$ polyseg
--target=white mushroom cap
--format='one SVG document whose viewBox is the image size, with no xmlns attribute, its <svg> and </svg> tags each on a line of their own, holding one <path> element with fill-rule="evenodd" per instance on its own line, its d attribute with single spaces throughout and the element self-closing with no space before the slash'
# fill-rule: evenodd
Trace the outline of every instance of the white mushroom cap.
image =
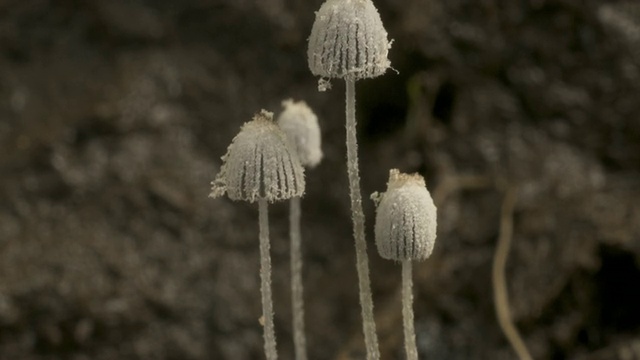
<svg viewBox="0 0 640 360">
<path fill-rule="evenodd" d="M 230 199 L 254 202 L 259 199 L 265 199 L 271 202 L 283 200 L 303 195 L 305 187 L 304 170 L 296 153 L 283 131 L 274 123 L 272 113 L 264 110 L 255 115 L 252 121 L 245 123 L 228 148 L 226 153 L 222 158 L 223 164 L 219 173 L 212 183 L 211 197 L 220 197 L 226 193 Z"/>
<path fill-rule="evenodd" d="M 315 167 L 321 160 L 323 156 L 321 145 L 321 133 L 317 117 L 315 114 L 304 101 L 295 102 L 289 99 L 282 102 L 284 110 L 278 117 L 278 124 L 287 136 L 294 147 L 303 166 L 311 168 Z"/>
<path fill-rule="evenodd" d="M 355 80 L 380 76 L 391 66 L 387 56 L 391 45 L 388 39 L 379 14 L 371 0 L 327 0 L 316 13 L 316 17 L 309 40 L 308 53 L 309 68 L 314 75 L 326 78 L 342 78 Z"/>
<path fill-rule="evenodd" d="M 435 245 L 437 222 L 437 211 L 423 178 L 418 174 L 404 174 L 395 169 L 391 169 L 386 192 L 381 194 L 375 193 L 370 197 L 377 203 L 375 230 L 375 241 L 380 256 L 386 259 L 401 261 L 406 260 L 423 260 L 430 256 Z"/>
</svg>

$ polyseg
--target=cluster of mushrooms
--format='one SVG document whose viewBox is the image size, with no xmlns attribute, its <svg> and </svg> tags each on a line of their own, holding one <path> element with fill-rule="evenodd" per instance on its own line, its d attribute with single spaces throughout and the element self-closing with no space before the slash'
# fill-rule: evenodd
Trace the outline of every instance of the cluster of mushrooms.
<svg viewBox="0 0 640 360">
<path fill-rule="evenodd" d="M 293 324 L 295 355 L 298 360 L 307 360 L 304 330 L 300 212 L 300 200 L 305 190 L 304 167 L 314 168 L 322 158 L 320 130 L 316 116 L 305 103 L 288 100 L 283 103 L 285 109 L 276 121 L 270 112 L 263 110 L 249 122 L 244 124 L 222 158 L 224 164 L 212 184 L 211 197 L 219 197 L 225 194 L 232 200 L 258 202 L 259 212 L 260 268 L 265 354 L 268 360 L 277 359 L 271 288 L 271 268 L 268 220 L 268 203 L 290 199 L 290 226 Z M 309 68 L 313 74 L 320 77 L 319 91 L 330 89 L 330 78 L 344 79 L 346 83 L 346 117 L 347 163 L 362 317 L 367 359 L 378 360 L 380 356 L 374 319 L 365 236 L 356 139 L 355 84 L 357 80 L 380 76 L 390 68 L 388 53 L 391 45 L 377 10 L 371 0 L 327 0 L 317 13 L 309 40 L 308 55 Z M 371 197 L 376 204 L 375 241 L 379 254 L 384 258 L 402 263 L 403 324 L 407 359 L 418 359 L 414 328 L 411 261 L 426 259 L 433 251 L 436 235 L 436 209 L 423 177 L 418 174 L 404 174 L 393 168 L 390 172 L 386 193 L 373 193 Z"/>
</svg>

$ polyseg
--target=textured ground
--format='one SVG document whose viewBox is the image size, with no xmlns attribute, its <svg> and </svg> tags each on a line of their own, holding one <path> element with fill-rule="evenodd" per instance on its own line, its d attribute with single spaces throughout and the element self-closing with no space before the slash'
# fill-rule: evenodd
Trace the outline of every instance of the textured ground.
<svg viewBox="0 0 640 360">
<path fill-rule="evenodd" d="M 345 167 L 343 85 L 337 82 L 329 93 L 319 93 L 306 65 L 306 40 L 320 1 L 283 0 L 241 1 L 203 0 L 168 1 L 8 0 L 0 1 L 0 359 L 262 359 L 258 271 L 257 210 L 251 205 L 207 198 L 209 184 L 220 166 L 220 158 L 241 124 L 262 108 L 279 111 L 282 98 L 304 99 L 318 112 L 323 130 L 324 163 L 309 173 L 303 218 L 308 338 L 311 359 L 361 358 L 360 321 Z M 632 20 L 634 9 L 616 1 L 604 9 L 598 0 L 447 1 L 441 0 L 377 0 L 380 11 L 394 45 L 389 56 L 396 71 L 358 84 L 363 196 L 383 190 L 390 167 L 424 174 L 439 206 L 439 236 L 432 259 L 415 267 L 416 322 L 419 351 L 427 359 L 511 359 L 515 357 L 496 322 L 492 297 L 491 266 L 499 232 L 500 208 L 506 189 L 515 189 L 514 236 L 506 274 L 515 322 L 536 359 L 640 359 L 640 120 L 640 27 Z M 372 281 L 383 359 L 403 359 L 398 287 L 400 267 L 379 258 L 369 235 Z M 289 305 L 286 205 L 274 205 L 271 212 L 276 327 L 282 359 L 292 359 Z M 365 201 L 369 231 L 373 220 L 373 203 Z"/>
</svg>

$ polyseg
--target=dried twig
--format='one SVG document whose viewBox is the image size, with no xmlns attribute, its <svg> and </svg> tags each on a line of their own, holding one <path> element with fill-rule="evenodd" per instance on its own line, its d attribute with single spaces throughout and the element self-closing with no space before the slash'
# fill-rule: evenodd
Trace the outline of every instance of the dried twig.
<svg viewBox="0 0 640 360">
<path fill-rule="evenodd" d="M 523 340 L 513 322 L 511 318 L 506 281 L 505 270 L 513 233 L 513 215 L 516 198 L 516 192 L 514 188 L 508 188 L 503 201 L 501 211 L 500 232 L 493 264 L 492 279 L 494 291 L 494 299 L 495 309 L 499 325 L 518 356 L 522 360 L 533 360 Z"/>
</svg>

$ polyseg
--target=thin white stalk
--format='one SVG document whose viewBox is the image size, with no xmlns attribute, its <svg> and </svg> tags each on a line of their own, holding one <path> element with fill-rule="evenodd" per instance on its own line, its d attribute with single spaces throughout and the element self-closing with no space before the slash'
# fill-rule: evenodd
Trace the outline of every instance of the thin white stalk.
<svg viewBox="0 0 640 360">
<path fill-rule="evenodd" d="M 300 197 L 294 197 L 290 199 L 290 255 L 291 277 L 292 301 L 293 323 L 293 331 L 295 355 L 295 360 L 306 360 L 307 358 L 304 317 L 304 304 L 303 293 L 302 270 L 301 232 L 300 227 L 301 210 Z"/>
<path fill-rule="evenodd" d="M 261 267 L 260 271 L 261 283 L 261 289 L 263 312 L 264 347 L 267 360 L 277 360 L 276 342 L 273 319 L 273 308 L 271 282 L 271 268 L 270 249 L 268 219 L 268 204 L 266 199 L 259 199 L 259 229 L 260 247 Z"/>
<path fill-rule="evenodd" d="M 362 207 L 358 162 L 355 105 L 355 80 L 346 78 L 346 118 L 347 164 L 350 192 L 353 226 L 356 254 L 356 261 L 360 293 L 360 300 L 363 323 L 363 329 L 368 360 L 378 360 L 380 356 L 373 312 L 373 305 L 370 284 L 369 270 L 365 232 L 364 215 Z"/>
<path fill-rule="evenodd" d="M 414 325 L 413 299 L 412 284 L 412 264 L 411 260 L 404 260 L 402 263 L 402 298 L 403 310 L 402 308 L 406 358 L 409 360 L 417 360 L 418 358 Z"/>
</svg>

